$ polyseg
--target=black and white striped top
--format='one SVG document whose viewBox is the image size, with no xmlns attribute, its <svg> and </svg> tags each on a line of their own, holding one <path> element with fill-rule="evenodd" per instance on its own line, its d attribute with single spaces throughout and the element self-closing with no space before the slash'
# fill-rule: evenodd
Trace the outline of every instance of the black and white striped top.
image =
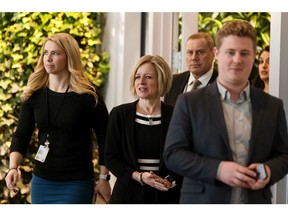
<svg viewBox="0 0 288 216">
<path fill-rule="evenodd" d="M 136 112 L 136 116 L 135 121 L 136 124 L 135 129 L 135 139 L 137 158 L 141 172 L 147 172 L 151 171 L 156 172 L 159 170 L 160 158 L 160 153 L 161 119 L 161 114 L 157 115 L 144 115 Z"/>
</svg>

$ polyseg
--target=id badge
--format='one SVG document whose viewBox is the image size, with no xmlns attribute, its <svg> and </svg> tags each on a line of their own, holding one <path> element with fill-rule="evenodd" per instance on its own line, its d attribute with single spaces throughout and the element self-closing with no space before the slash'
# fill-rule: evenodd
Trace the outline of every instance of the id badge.
<svg viewBox="0 0 288 216">
<path fill-rule="evenodd" d="M 35 158 L 37 160 L 43 163 L 45 160 L 49 151 L 49 147 L 48 147 L 44 145 L 40 145 L 36 155 Z"/>
</svg>

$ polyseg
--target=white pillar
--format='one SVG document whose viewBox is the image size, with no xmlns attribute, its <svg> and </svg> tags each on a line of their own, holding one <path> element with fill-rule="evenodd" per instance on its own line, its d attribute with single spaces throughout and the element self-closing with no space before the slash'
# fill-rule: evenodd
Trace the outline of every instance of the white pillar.
<svg viewBox="0 0 288 216">
<path fill-rule="evenodd" d="M 172 44 L 173 30 L 173 13 L 163 12 L 165 13 L 151 12 L 148 15 L 146 25 L 146 46 L 145 53 L 148 54 L 157 55 L 155 54 L 162 56 L 167 62 L 171 67 L 172 64 L 172 48 L 173 42 Z"/>
<path fill-rule="evenodd" d="M 115 106 L 119 105 L 123 103 L 131 102 L 136 99 L 132 95 L 129 88 L 130 73 L 135 62 L 140 56 L 141 13 L 128 13 L 123 12 L 119 13 L 107 13 L 106 26 L 104 30 L 103 49 L 110 54 L 110 71 L 108 75 L 108 80 L 106 84 L 105 91 L 105 100 L 107 107 L 109 111 Z"/>
<path fill-rule="evenodd" d="M 288 44 L 287 40 L 288 36 L 288 13 L 278 13 L 274 12 L 276 13 L 271 13 L 270 46 L 270 63 L 269 86 L 269 94 L 273 95 L 282 99 L 283 101 L 287 120 L 288 112 L 288 63 L 287 59 L 288 55 Z M 288 185 L 287 185 L 287 175 L 285 178 L 272 187 L 273 191 L 273 203 L 282 204 L 288 203 L 288 195 L 287 191 Z"/>
<path fill-rule="evenodd" d="M 183 12 L 182 23 L 182 34 L 181 53 L 181 58 L 182 62 L 181 69 L 180 67 L 181 72 L 185 71 L 188 69 L 186 65 L 185 56 L 185 50 L 187 38 L 191 35 L 198 32 L 198 12 L 185 12 L 184 14 Z"/>
</svg>

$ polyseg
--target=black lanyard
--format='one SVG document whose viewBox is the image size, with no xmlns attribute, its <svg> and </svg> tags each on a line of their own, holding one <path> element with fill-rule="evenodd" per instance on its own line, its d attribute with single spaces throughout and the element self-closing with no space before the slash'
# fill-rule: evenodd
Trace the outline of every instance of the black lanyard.
<svg viewBox="0 0 288 216">
<path fill-rule="evenodd" d="M 59 113 L 62 107 L 64 101 L 66 97 L 69 87 L 70 86 L 68 86 L 65 92 L 65 94 L 61 102 L 60 103 L 56 112 L 56 114 L 53 120 L 53 123 L 52 121 L 50 125 L 49 105 L 49 92 L 48 92 L 49 90 L 47 86 L 46 91 L 46 99 L 47 115 L 47 130 L 48 128 L 47 132 L 46 139 L 45 143 L 44 143 L 46 147 L 48 147 L 50 143 L 49 140 L 49 136 L 52 129 L 55 123 Z"/>
</svg>

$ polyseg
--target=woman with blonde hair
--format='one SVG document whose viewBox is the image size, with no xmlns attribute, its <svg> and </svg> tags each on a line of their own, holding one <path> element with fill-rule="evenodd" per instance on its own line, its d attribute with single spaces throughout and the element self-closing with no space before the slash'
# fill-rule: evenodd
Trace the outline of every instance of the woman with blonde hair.
<svg viewBox="0 0 288 216">
<path fill-rule="evenodd" d="M 180 177 L 168 170 L 163 162 L 162 155 L 165 139 L 171 116 L 173 111 L 173 107 L 162 102 L 160 98 L 168 92 L 171 86 L 172 78 L 172 73 L 170 68 L 166 61 L 161 57 L 157 55 L 146 55 L 137 60 L 130 77 L 130 89 L 137 100 L 130 103 L 120 105 L 112 109 L 108 125 L 105 154 L 105 159 L 107 167 L 117 178 L 112 194 L 110 203 L 115 204 L 156 204 L 179 203 L 180 191 Z"/>
<path fill-rule="evenodd" d="M 101 178 L 94 191 L 100 193 L 109 202 L 111 189 L 107 177 L 109 172 L 104 163 L 104 144 L 109 115 L 105 104 L 101 96 L 85 76 L 81 60 L 80 50 L 77 42 L 71 35 L 64 33 L 56 33 L 45 40 L 42 48 L 42 52 L 34 72 L 29 77 L 27 87 L 21 96 L 22 102 L 20 116 L 16 130 L 13 136 L 10 151 L 10 163 L 9 170 L 5 179 L 8 188 L 15 191 L 18 178 L 18 168 L 25 154 L 35 127 L 36 126 L 38 130 L 39 148 L 36 154 L 31 185 L 31 196 L 33 204 L 53 204 L 92 203 L 94 188 L 94 172 L 92 160 L 92 131 L 96 135 L 99 148 L 99 161 Z"/>
</svg>

